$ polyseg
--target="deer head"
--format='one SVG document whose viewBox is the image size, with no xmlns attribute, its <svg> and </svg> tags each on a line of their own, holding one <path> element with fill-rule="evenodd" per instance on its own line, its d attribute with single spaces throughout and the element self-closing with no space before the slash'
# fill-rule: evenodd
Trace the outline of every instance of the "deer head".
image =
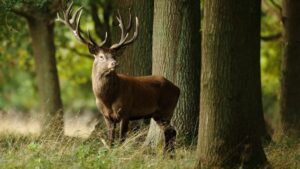
<svg viewBox="0 0 300 169">
<path fill-rule="evenodd" d="M 132 37 L 129 40 L 129 33 L 132 23 L 131 15 L 130 13 L 129 22 L 125 29 L 124 26 L 123 21 L 119 11 L 118 12 L 116 18 L 119 24 L 118 25 L 121 31 L 121 37 L 119 42 L 114 44 L 110 47 L 104 47 L 107 40 L 107 31 L 103 42 L 97 45 L 96 41 L 91 37 L 89 31 L 87 35 L 88 38 L 85 38 L 84 34 L 80 28 L 80 20 L 82 12 L 82 7 L 78 8 L 73 15 L 73 1 L 62 11 L 61 17 L 58 12 L 58 20 L 66 25 L 73 33 L 77 39 L 83 43 L 88 47 L 89 51 L 94 57 L 93 72 L 94 72 L 100 75 L 106 75 L 116 71 L 115 70 L 116 66 L 118 65 L 116 61 L 116 55 L 117 51 L 121 49 L 134 42 L 137 37 L 138 33 L 138 28 L 139 24 L 138 19 L 139 18 L 135 17 L 136 26 L 135 24 L 135 31 Z"/>
</svg>

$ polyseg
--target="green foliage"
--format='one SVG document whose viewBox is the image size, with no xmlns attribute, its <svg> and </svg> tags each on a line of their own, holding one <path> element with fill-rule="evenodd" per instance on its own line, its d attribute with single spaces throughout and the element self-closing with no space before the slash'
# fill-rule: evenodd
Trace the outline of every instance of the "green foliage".
<svg viewBox="0 0 300 169">
<path fill-rule="evenodd" d="M 1 11 L 0 14 L 6 20 L 1 20 L 0 33 L 1 42 L 0 51 L 0 90 L 1 94 L 0 101 L 0 109 L 19 109 L 28 111 L 31 110 L 37 110 L 38 106 L 38 99 L 36 82 L 35 77 L 35 63 L 34 63 L 30 37 L 28 30 L 25 19 L 9 11 L 16 2 L 20 3 L 24 1 L 1 1 L 1 3 L 6 5 L 0 7 L 6 9 L 6 11 Z M 91 72 L 92 60 L 86 57 L 74 54 L 73 49 L 88 54 L 87 48 L 76 40 L 71 32 L 62 25 L 57 23 L 55 29 L 55 37 L 57 65 L 59 75 L 63 101 L 66 108 L 71 108 L 77 110 L 84 108 L 94 108 L 94 101 L 91 88 L 90 73 Z M 91 30 L 91 19 L 86 17 L 89 15 L 83 15 L 82 18 L 83 21 L 87 20 L 89 22 L 82 22 L 82 27 L 89 27 Z M 41 1 L 35 6 L 40 6 L 45 5 L 46 1 Z M 88 0 L 83 2 L 87 4 Z M 75 1 L 75 4 L 80 3 Z"/>
<path fill-rule="evenodd" d="M 281 58 L 283 50 L 282 42 L 281 38 L 271 41 L 262 41 L 261 46 L 261 68 L 262 78 L 263 100 L 264 112 L 268 119 L 272 119 L 272 122 L 278 125 L 279 121 L 279 103 L 278 105 L 279 100 L 280 84 Z M 272 35 L 283 32 L 281 24 L 280 12 L 271 2 L 271 0 L 264 0 L 262 7 L 261 36 L 267 36 Z M 281 4 L 281 0 L 273 0 L 276 4 Z"/>
<path fill-rule="evenodd" d="M 52 0 L 1 0 L 1 7 L 2 5 L 4 9 L 11 10 L 12 8 L 22 6 L 24 4 L 29 5 L 33 7 L 40 8 L 44 8 L 48 6 L 51 1 Z"/>
<path fill-rule="evenodd" d="M 62 24 L 58 24 L 55 28 L 55 43 L 57 51 L 56 55 L 57 61 L 57 66 L 60 80 L 62 97 L 65 107 L 75 109 L 73 110 L 84 108 L 94 108 L 94 97 L 91 88 L 92 87 L 91 80 L 91 72 L 93 61 L 93 57 L 89 55 L 87 47 L 81 43 L 74 37 L 73 33 Z M 82 29 L 86 30 L 87 28 L 92 29 L 91 20 L 86 13 L 86 15 L 82 15 L 82 21 L 81 25 Z"/>
<path fill-rule="evenodd" d="M 30 98 L 36 98 L 36 89 L 33 78 L 34 78 L 33 72 L 34 66 L 33 60 L 31 56 L 32 50 L 29 44 L 28 34 L 23 25 L 23 31 L 20 24 L 16 24 L 13 30 L 7 29 L 8 34 L 3 34 L 7 31 L 0 33 L 0 36 L 8 36 L 10 37 L 1 42 L 0 51 L 0 90 L 1 94 L 0 101 L 0 108 L 17 108 L 19 109 L 35 107 L 36 104 L 33 99 L 27 99 Z M 13 34 L 14 36 L 9 36 L 9 35 Z M 23 21 L 19 22 L 22 23 Z M 13 25 L 10 26 L 13 27 Z M 15 32 L 15 34 L 12 33 Z"/>
</svg>

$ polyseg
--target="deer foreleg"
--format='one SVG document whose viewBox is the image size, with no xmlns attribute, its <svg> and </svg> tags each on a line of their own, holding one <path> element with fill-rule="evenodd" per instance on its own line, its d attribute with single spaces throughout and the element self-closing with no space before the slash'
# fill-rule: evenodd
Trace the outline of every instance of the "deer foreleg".
<svg viewBox="0 0 300 169">
<path fill-rule="evenodd" d="M 105 118 L 105 120 L 108 130 L 108 134 L 109 146 L 112 146 L 114 141 L 115 133 L 116 123 L 113 122 L 108 119 Z"/>
<path fill-rule="evenodd" d="M 129 121 L 127 119 L 123 119 L 121 122 L 120 129 L 120 141 L 121 143 L 125 141 L 127 130 L 128 132 L 128 125 Z"/>
</svg>

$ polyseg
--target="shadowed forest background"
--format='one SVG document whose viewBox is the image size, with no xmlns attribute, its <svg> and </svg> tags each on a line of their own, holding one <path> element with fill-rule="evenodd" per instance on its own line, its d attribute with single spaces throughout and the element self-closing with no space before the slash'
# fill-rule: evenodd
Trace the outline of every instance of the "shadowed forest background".
<svg viewBox="0 0 300 169">
<path fill-rule="evenodd" d="M 219 0 L 214 0 L 210 3 L 175 0 L 171 2 L 164 0 L 149 1 L 145 0 L 74 0 L 74 7 L 84 6 L 80 26 L 83 31 L 89 30 L 99 43 L 108 31 L 108 46 L 119 40 L 119 31 L 114 17 L 118 8 L 126 22 L 129 7 L 133 15 L 139 17 L 140 23 L 138 40 L 121 52 L 118 60 L 120 66 L 116 72 L 134 76 L 151 75 L 162 75 L 180 87 L 181 94 L 172 122 L 178 130 L 177 153 L 175 159 L 163 159 L 161 152 L 160 134 L 154 122 L 140 120 L 130 124 L 131 131 L 126 142 L 111 149 L 106 146 L 106 128 L 98 112 L 92 90 L 91 73 L 94 57 L 90 55 L 87 47 L 76 40 L 70 30 L 56 20 L 57 12 L 63 9 L 65 2 L 60 0 L 0 0 L 0 148 L 0 168 L 192 168 L 231 165 L 225 162 L 216 163 L 209 158 L 212 162 L 207 164 L 201 155 L 207 153 L 198 139 L 199 111 L 209 112 L 207 108 L 202 110 L 201 104 L 209 103 L 200 92 L 206 79 L 201 74 L 202 69 L 207 70 L 204 64 L 210 65 L 209 59 L 203 59 L 203 54 L 211 55 L 205 49 L 211 46 L 202 43 L 209 41 L 211 35 L 204 23 L 213 17 L 206 17 L 205 10 L 212 11 Z M 282 95 L 282 82 L 288 66 L 295 66 L 291 70 L 297 73 L 300 55 L 292 49 L 299 48 L 300 33 L 294 33 L 300 30 L 300 3 L 290 4 L 290 0 L 257 0 L 256 4 L 260 9 L 260 18 L 255 18 L 260 26 L 260 49 L 256 48 L 260 53 L 260 72 L 261 86 L 261 99 L 263 116 L 265 122 L 258 132 L 269 164 L 275 168 L 300 168 L 299 124 L 294 126 L 283 125 L 282 110 L 291 111 L 281 102 L 282 98 L 288 100 L 294 113 L 292 123 L 300 122 L 300 95 L 296 89 L 300 82 L 299 75 L 291 76 L 287 84 L 294 83 L 287 89 L 295 89 L 291 95 Z M 88 137 L 99 121 L 101 129 L 97 136 Z M 287 39 L 294 45 L 288 53 L 284 51 Z M 283 25 L 283 16 L 292 16 L 287 25 Z M 246 156 L 240 159 L 241 167 L 247 168 L 247 164 L 242 162 Z M 295 59 L 288 60 L 289 64 L 283 61 L 293 54 Z M 62 137 L 63 125 L 63 118 L 65 135 L 74 137 Z M 159 152 L 147 149 L 159 146 Z M 244 18 L 251 18 L 254 14 L 245 14 Z M 232 61 L 243 67 L 244 62 Z M 242 36 L 239 45 L 245 47 Z M 250 116 L 249 119 L 264 120 Z M 229 33 L 220 31 L 220 36 L 227 36 L 221 33 Z M 260 98 L 256 98 L 253 102 L 259 102 Z M 230 0 L 229 4 L 239 1 Z M 288 1 L 285 7 L 282 1 Z M 243 35 L 239 31 L 235 36 Z M 244 37 L 251 38 L 250 33 Z M 252 4 L 244 2 L 244 6 Z M 288 116 L 286 123 L 290 125 Z M 245 51 L 241 48 L 236 50 Z M 255 93 L 259 91 L 251 90 Z"/>
</svg>

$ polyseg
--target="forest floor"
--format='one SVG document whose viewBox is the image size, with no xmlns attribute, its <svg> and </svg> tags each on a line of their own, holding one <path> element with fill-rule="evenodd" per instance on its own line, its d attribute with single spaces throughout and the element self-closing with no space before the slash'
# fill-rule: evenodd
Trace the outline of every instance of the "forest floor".
<svg viewBox="0 0 300 169">
<path fill-rule="evenodd" d="M 114 148 L 110 149 L 105 145 L 103 140 L 95 139 L 87 139 L 87 140 L 76 138 L 56 138 L 50 135 L 37 137 L 33 136 L 20 136 L 8 134 L 2 134 L 0 137 L 0 168 L 5 169 L 26 168 L 30 169 L 37 168 L 48 169 L 52 168 L 69 169 L 89 168 L 93 169 L 97 168 L 102 169 L 128 169 L 133 168 L 148 169 L 186 169 L 193 168 L 196 162 L 195 147 L 189 147 L 177 146 L 176 156 L 172 159 L 163 157 L 161 149 L 156 152 L 150 151 L 145 148 L 140 144 L 136 144 L 139 137 L 145 133 L 139 133 L 129 136 L 126 142 L 121 145 L 116 145 Z M 300 169 L 300 143 L 293 140 L 284 139 L 279 142 L 275 142 L 266 147 L 265 150 L 268 160 L 275 169 Z"/>
<path fill-rule="evenodd" d="M 124 143 L 119 145 L 115 145 L 114 148 L 110 148 L 106 145 L 104 137 L 105 126 L 101 132 L 97 137 L 86 138 L 59 136 L 54 132 L 50 132 L 39 135 L 38 132 L 33 130 L 39 124 L 29 121 L 26 125 L 21 123 L 32 134 L 19 134 L 25 131 L 19 129 L 14 135 L 10 130 L 0 130 L 0 169 L 33 168 L 52 169 L 74 169 L 89 168 L 93 169 L 97 168 L 102 169 L 134 169 L 138 168 L 143 169 L 188 169 L 193 168 L 196 162 L 196 146 L 189 147 L 177 145 L 176 156 L 172 159 L 163 157 L 162 145 L 157 151 L 144 146 L 142 141 L 147 132 L 146 128 L 134 133 L 130 133 L 128 137 Z M 265 151 L 270 164 L 276 169 L 300 169 L 300 144 L 299 140 L 293 140 L 275 135 L 272 143 L 265 147 Z M 8 121 L 4 122 L 0 120 L 0 127 L 5 125 L 18 126 L 11 122 L 8 125 Z M 76 121 L 71 121 L 68 122 L 76 126 Z"/>
</svg>

